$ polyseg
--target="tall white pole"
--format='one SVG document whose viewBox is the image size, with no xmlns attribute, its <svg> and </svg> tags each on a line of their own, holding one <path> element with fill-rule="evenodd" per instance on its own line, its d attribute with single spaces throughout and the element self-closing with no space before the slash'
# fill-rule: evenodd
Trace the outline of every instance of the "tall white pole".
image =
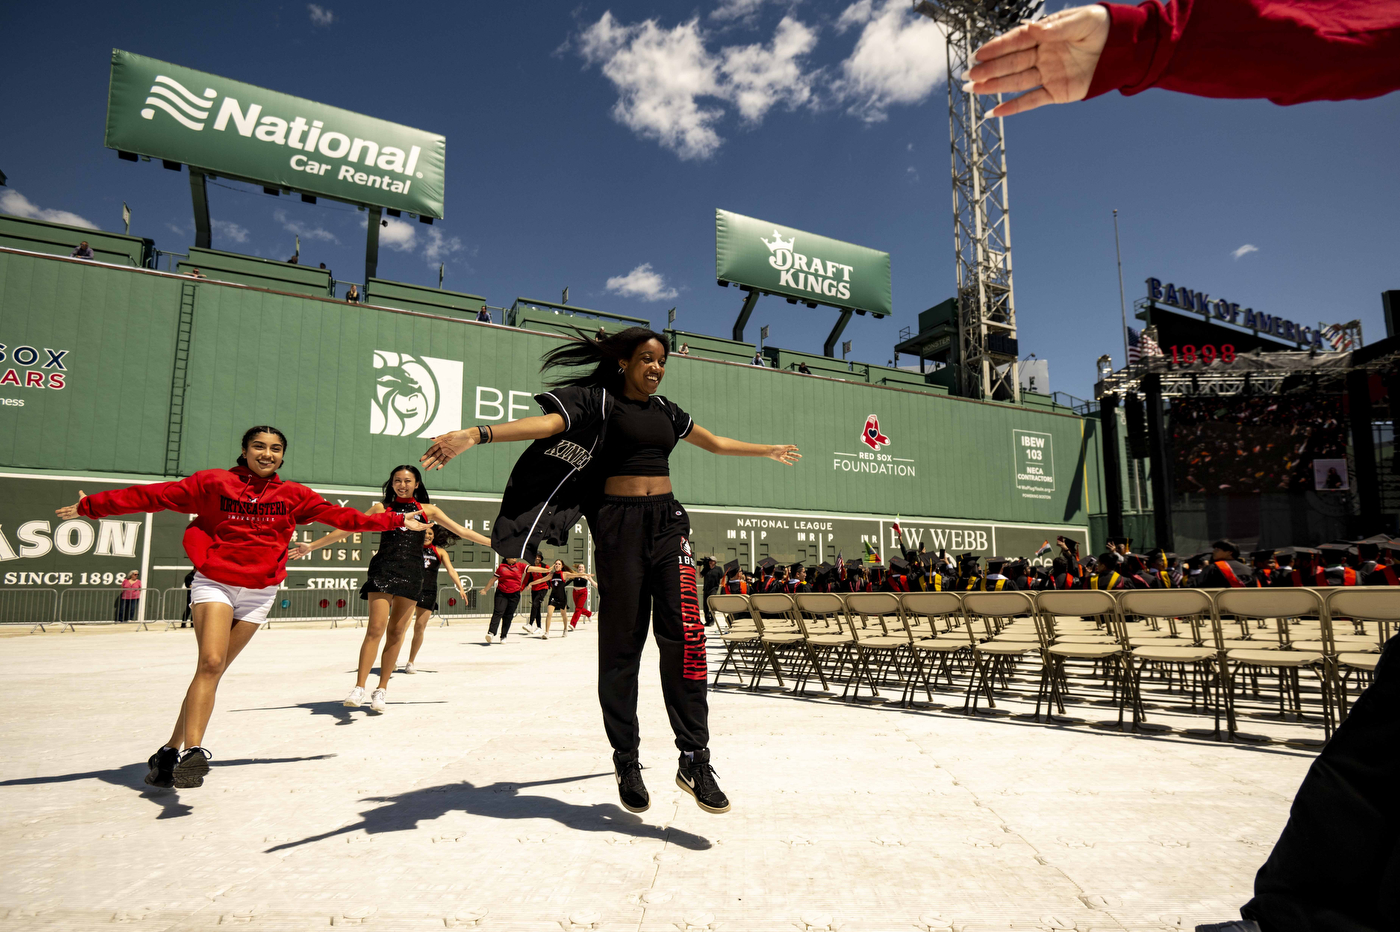
<svg viewBox="0 0 1400 932">
<path fill-rule="evenodd" d="M 1125 294 L 1122 275 L 1121 256 L 1121 248 L 1119 243 L 1118 220 L 1118 209 L 1113 209 L 1113 215 L 1115 234 L 1115 247 L 1117 258 L 1118 277 L 1120 289 L 1120 308 L 1122 320 L 1124 353 L 1124 368 L 1128 366 L 1128 347 Z"/>
</svg>

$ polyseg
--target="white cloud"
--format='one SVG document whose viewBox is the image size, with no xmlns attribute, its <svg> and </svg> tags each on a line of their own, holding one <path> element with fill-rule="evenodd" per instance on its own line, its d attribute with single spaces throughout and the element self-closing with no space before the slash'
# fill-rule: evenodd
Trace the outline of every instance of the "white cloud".
<svg viewBox="0 0 1400 932">
<path fill-rule="evenodd" d="M 1233 258 L 1237 260 L 1247 254 L 1259 251 L 1258 247 L 1251 244 L 1245 244 L 1232 251 Z"/>
<path fill-rule="evenodd" d="M 404 252 L 413 251 L 416 247 L 416 231 L 412 223 L 389 217 L 385 217 L 379 233 L 379 243 L 397 251 Z"/>
<path fill-rule="evenodd" d="M 754 14 L 763 4 L 766 0 L 722 0 L 719 6 L 709 14 L 711 19 L 722 20 L 739 19 L 746 18 Z"/>
<path fill-rule="evenodd" d="M 701 103 L 702 97 L 733 104 L 745 120 L 757 124 L 775 104 L 794 108 L 813 103 L 814 74 L 805 73 L 801 59 L 816 46 L 816 31 L 788 15 L 779 23 L 771 43 L 724 47 L 717 54 L 708 51 L 705 34 L 696 18 L 668 30 L 660 27 L 655 19 L 629 25 L 620 23 L 607 11 L 579 35 L 578 49 L 587 64 L 597 64 L 617 89 L 620 96 L 612 111 L 614 118 L 644 138 L 653 139 L 685 160 L 711 157 L 723 142 L 714 126 L 724 114 L 722 106 Z"/>
<path fill-rule="evenodd" d="M 767 47 L 758 44 L 725 48 L 722 53 L 721 72 L 726 80 L 727 95 L 745 119 L 754 123 L 758 123 L 772 106 L 783 102 L 790 110 L 811 102 L 814 76 L 803 72 L 800 59 L 814 48 L 817 41 L 815 31 L 790 16 L 785 16 L 779 24 L 771 44 Z"/>
<path fill-rule="evenodd" d="M 454 254 L 463 251 L 464 247 L 459 238 L 455 236 L 447 237 L 435 227 L 429 226 L 426 231 L 428 241 L 424 248 L 423 253 L 425 260 L 430 264 L 444 262 Z"/>
<path fill-rule="evenodd" d="M 708 158 L 722 142 L 712 126 L 724 112 L 716 107 L 701 108 L 696 98 L 720 95 L 717 61 L 705 48 L 698 21 L 693 19 L 670 30 L 662 30 L 654 19 L 631 25 L 618 24 L 609 11 L 581 34 L 580 53 L 589 64 L 597 64 L 620 93 L 612 112 L 615 119 L 640 135 L 655 140 L 684 159 Z"/>
<path fill-rule="evenodd" d="M 679 292 L 675 289 L 667 287 L 663 276 L 654 271 L 649 262 L 636 267 L 626 275 L 610 277 L 606 283 L 606 290 L 627 297 L 636 297 L 646 301 L 656 301 L 675 298 Z"/>
<path fill-rule="evenodd" d="M 307 240 L 318 240 L 331 242 L 339 244 L 339 240 L 333 233 L 321 227 L 311 227 L 299 221 L 291 220 L 285 210 L 279 209 L 274 210 L 274 219 L 287 231 Z"/>
<path fill-rule="evenodd" d="M 250 235 L 247 229 L 231 221 L 211 219 L 212 231 L 220 237 L 239 244 L 245 243 Z"/>
<path fill-rule="evenodd" d="M 836 81 L 833 88 L 838 98 L 848 103 L 848 112 L 868 122 L 885 120 L 890 105 L 916 103 L 927 97 L 947 76 L 946 41 L 943 31 L 932 20 L 913 13 L 905 0 L 860 0 L 845 8 L 836 27 L 840 33 L 860 24 L 861 32 L 853 52 L 841 64 L 842 77 Z"/>
<path fill-rule="evenodd" d="M 16 190 L 11 189 L 0 193 L 0 211 L 13 215 L 96 230 L 98 226 L 80 215 L 63 210 L 40 208 L 35 205 Z"/>
<path fill-rule="evenodd" d="M 334 16 L 333 11 L 328 8 L 324 8 L 317 4 L 311 3 L 306 5 L 313 26 L 324 27 L 329 27 L 334 21 Z"/>
</svg>

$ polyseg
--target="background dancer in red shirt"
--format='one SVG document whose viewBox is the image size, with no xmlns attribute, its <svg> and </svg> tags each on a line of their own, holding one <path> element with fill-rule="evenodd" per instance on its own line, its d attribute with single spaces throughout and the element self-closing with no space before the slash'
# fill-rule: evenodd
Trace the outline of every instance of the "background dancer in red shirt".
<svg viewBox="0 0 1400 932">
<path fill-rule="evenodd" d="M 322 523 L 352 531 L 390 531 L 401 527 L 420 534 L 427 527 L 412 513 L 365 514 L 331 504 L 306 487 L 278 477 L 287 449 L 286 436 L 273 426 L 251 427 L 243 436 L 241 453 L 234 468 L 202 470 L 181 481 L 130 487 L 80 497 L 76 504 L 57 509 L 59 518 L 95 518 L 143 512 L 173 511 L 194 515 L 184 534 L 183 544 L 195 567 L 190 596 L 199 660 L 169 742 L 151 756 L 145 782 L 153 786 L 187 788 L 202 785 L 212 756 L 202 744 L 221 677 L 265 620 L 285 574 L 288 546 L 297 524 Z"/>
<path fill-rule="evenodd" d="M 547 353 L 543 368 L 585 369 L 535 397 L 545 414 L 500 425 L 468 428 L 439 436 L 420 462 L 437 469 L 476 444 L 495 441 L 534 440 L 512 471 L 493 530 L 493 547 L 501 554 L 531 557 L 543 540 L 562 546 L 580 513 L 587 516 L 594 539 L 599 590 L 599 696 L 623 806 L 636 813 L 650 806 L 638 758 L 639 726 L 636 712 L 640 656 L 651 626 L 659 648 L 663 696 L 680 754 L 676 783 L 707 812 L 725 812 L 731 807 L 710 766 L 705 639 L 688 515 L 672 494 L 668 456 L 680 439 L 719 455 L 767 457 L 789 466 L 800 458 L 796 445 L 747 443 L 717 436 L 697 425 L 674 403 L 656 394 L 665 371 L 667 351 L 663 336 L 646 328 L 629 328 L 600 340 L 582 337 Z"/>
<path fill-rule="evenodd" d="M 407 628 L 422 594 L 423 580 L 423 552 L 426 529 L 413 530 L 392 530 L 381 533 L 379 545 L 369 564 L 367 578 L 360 591 L 360 598 L 369 602 L 368 623 L 360 649 L 356 684 L 343 702 L 345 707 L 358 708 L 369 698 L 371 711 L 382 714 L 387 708 L 387 690 Z M 383 487 L 383 499 L 373 504 L 364 514 L 373 516 L 388 513 L 421 513 L 423 520 L 441 524 L 456 535 L 483 544 L 490 544 L 485 536 L 460 526 L 433 504 L 417 467 L 406 464 L 394 467 Z M 347 532 L 335 531 L 311 543 L 298 545 L 292 552 L 293 558 L 300 558 L 315 549 L 345 539 Z M 380 664 L 379 684 L 367 698 L 366 685 L 382 638 L 384 643 Z"/>
<path fill-rule="evenodd" d="M 528 564 L 514 557 L 506 557 L 496 567 L 492 581 L 482 591 L 482 597 L 494 587 L 495 591 L 492 615 L 486 637 L 487 644 L 503 642 L 506 638 L 524 586 L 524 575 Z"/>
</svg>

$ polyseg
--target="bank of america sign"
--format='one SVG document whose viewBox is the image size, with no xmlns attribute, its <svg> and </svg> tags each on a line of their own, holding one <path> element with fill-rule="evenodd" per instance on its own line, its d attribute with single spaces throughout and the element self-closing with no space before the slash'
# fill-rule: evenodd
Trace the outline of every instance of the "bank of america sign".
<svg viewBox="0 0 1400 932">
<path fill-rule="evenodd" d="M 105 145 L 119 150 L 165 159 L 235 178 L 438 218 L 443 216 L 445 140 L 442 136 L 116 49 L 113 53 Z"/>
</svg>

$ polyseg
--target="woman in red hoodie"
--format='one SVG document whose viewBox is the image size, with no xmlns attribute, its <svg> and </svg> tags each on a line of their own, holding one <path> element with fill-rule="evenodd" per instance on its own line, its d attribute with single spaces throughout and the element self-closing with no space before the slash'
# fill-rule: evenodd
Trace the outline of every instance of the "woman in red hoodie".
<svg viewBox="0 0 1400 932">
<path fill-rule="evenodd" d="M 150 757 L 147 785 L 184 788 L 202 786 L 211 755 L 202 745 L 221 676 L 265 620 L 285 574 L 288 546 L 297 524 L 321 523 L 353 531 L 425 530 L 427 526 L 414 515 L 392 512 L 370 515 L 331 504 L 306 487 L 277 477 L 288 444 L 285 435 L 273 426 L 255 426 L 246 432 L 235 468 L 202 470 L 183 480 L 118 489 L 87 496 L 80 490 L 78 503 L 56 510 L 59 518 L 95 517 L 167 510 L 194 515 L 184 534 L 183 544 L 196 570 L 191 586 L 193 623 L 199 651 L 198 664 L 169 742 Z"/>
</svg>

